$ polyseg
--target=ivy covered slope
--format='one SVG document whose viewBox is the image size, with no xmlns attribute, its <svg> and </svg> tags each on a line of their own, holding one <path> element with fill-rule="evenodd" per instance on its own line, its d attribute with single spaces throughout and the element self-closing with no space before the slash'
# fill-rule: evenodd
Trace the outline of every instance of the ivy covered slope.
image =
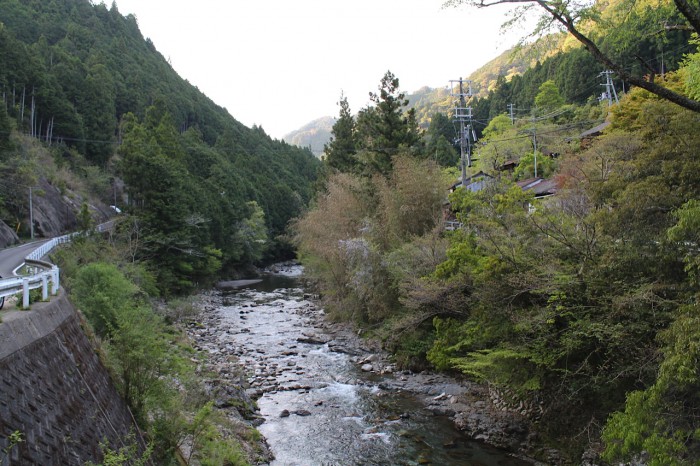
<svg viewBox="0 0 700 466">
<path fill-rule="evenodd" d="M 104 191 L 95 193 L 108 203 L 128 198 L 132 233 L 140 239 L 136 257 L 153 261 L 159 267 L 163 289 L 185 289 L 215 273 L 221 266 L 241 266 L 287 250 L 275 238 L 283 232 L 289 219 L 300 213 L 309 199 L 318 164 L 312 153 L 269 138 L 260 127 L 246 128 L 177 74 L 149 40 L 143 39 L 134 16 L 123 17 L 114 6 L 94 5 L 88 0 L 10 0 L 0 3 L 0 89 L 4 103 L 2 110 L 13 129 L 49 144 L 58 163 L 97 167 L 107 181 Z M 5 209 L 4 217 L 19 218 L 24 212 Z M 10 147 L 5 153 L 5 161 L 14 153 Z"/>
</svg>

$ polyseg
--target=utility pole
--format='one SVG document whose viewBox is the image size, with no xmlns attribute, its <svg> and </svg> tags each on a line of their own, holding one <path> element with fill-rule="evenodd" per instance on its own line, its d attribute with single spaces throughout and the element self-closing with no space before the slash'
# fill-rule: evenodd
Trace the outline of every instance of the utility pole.
<svg viewBox="0 0 700 466">
<path fill-rule="evenodd" d="M 597 76 L 605 76 L 606 80 L 606 83 L 600 85 L 605 86 L 606 90 L 601 96 L 600 100 L 608 100 L 608 106 L 612 106 L 613 102 L 612 100 L 614 95 L 615 103 L 619 103 L 615 88 L 613 84 L 612 77 L 613 71 L 607 70 L 602 72 Z"/>
<path fill-rule="evenodd" d="M 537 165 L 537 148 L 536 129 L 536 125 L 538 120 L 535 115 L 534 111 L 533 109 L 532 119 L 533 129 L 532 127 L 533 143 L 533 148 L 534 170 L 534 178 L 537 178 L 538 174 Z"/>
<path fill-rule="evenodd" d="M 533 143 L 534 151 L 533 155 L 534 159 L 534 176 L 536 179 L 538 175 L 537 172 L 537 148 L 536 131 L 536 127 L 533 126 Z"/>
<path fill-rule="evenodd" d="M 451 96 L 455 97 L 454 120 L 460 124 L 460 133 L 459 140 L 460 144 L 461 166 L 461 176 L 462 186 L 466 188 L 466 168 L 471 166 L 471 142 L 476 140 L 475 134 L 472 127 L 472 110 L 471 106 L 467 106 L 467 100 L 472 96 L 471 81 L 466 81 L 461 78 L 458 80 L 451 80 Z"/>
</svg>

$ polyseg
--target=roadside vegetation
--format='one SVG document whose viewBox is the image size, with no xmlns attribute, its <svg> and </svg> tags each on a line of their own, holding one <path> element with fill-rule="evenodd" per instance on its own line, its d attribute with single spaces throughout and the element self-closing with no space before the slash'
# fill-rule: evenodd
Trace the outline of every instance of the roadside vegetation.
<svg viewBox="0 0 700 466">
<path fill-rule="evenodd" d="M 173 464 L 228 464 L 235 465 L 254 464 L 260 460 L 260 434 L 248 424 L 228 417 L 215 409 L 203 381 L 207 374 L 201 372 L 202 358 L 189 344 L 183 326 L 196 317 L 196 308 L 189 298 L 174 299 L 168 302 L 156 301 L 150 293 L 157 277 L 142 264 L 123 261 L 126 238 L 118 231 L 107 240 L 96 235 L 79 239 L 54 253 L 52 258 L 61 267 L 63 283 L 72 300 L 86 318 L 86 332 L 96 340 L 102 361 L 111 373 L 118 390 L 128 405 L 144 435 L 140 438 L 135 435 L 130 439 L 131 447 L 115 451 L 104 445 L 105 464 Z"/>
</svg>

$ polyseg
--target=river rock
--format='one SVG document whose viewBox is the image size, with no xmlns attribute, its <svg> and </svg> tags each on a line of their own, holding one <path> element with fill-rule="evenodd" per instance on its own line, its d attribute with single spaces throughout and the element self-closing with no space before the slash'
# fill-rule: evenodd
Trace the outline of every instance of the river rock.
<svg viewBox="0 0 700 466">
<path fill-rule="evenodd" d="M 364 372 L 372 372 L 374 369 L 373 365 L 368 363 L 361 365 L 361 370 Z"/>
<path fill-rule="evenodd" d="M 467 411 L 454 414 L 454 423 L 471 438 L 482 441 L 496 447 L 511 451 L 517 451 L 520 445 L 526 441 L 528 431 L 527 422 L 524 418 L 519 419 L 515 416 L 511 414 L 505 414 L 498 412 L 471 412 Z"/>
<path fill-rule="evenodd" d="M 301 337 L 298 337 L 296 341 L 302 343 L 321 345 L 328 343 L 331 338 L 325 335 L 309 334 L 305 334 Z"/>
<path fill-rule="evenodd" d="M 311 414 L 311 412 L 307 410 L 301 409 L 299 410 L 294 411 L 294 414 L 305 417 L 306 416 L 310 416 Z"/>
<path fill-rule="evenodd" d="M 337 353 L 341 353 L 346 354 L 353 356 L 357 356 L 361 353 L 357 350 L 344 346 L 342 346 L 336 343 L 329 343 L 329 351 Z"/>
<path fill-rule="evenodd" d="M 443 447 L 449 449 L 456 448 L 457 446 L 457 444 L 455 440 L 453 439 L 443 443 Z"/>
</svg>

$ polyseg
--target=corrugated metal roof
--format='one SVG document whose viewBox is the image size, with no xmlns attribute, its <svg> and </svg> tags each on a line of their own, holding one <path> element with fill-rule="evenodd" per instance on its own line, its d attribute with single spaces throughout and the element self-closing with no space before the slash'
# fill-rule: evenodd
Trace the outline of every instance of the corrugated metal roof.
<svg viewBox="0 0 700 466">
<path fill-rule="evenodd" d="M 539 177 L 537 178 L 532 178 L 516 182 L 516 184 L 524 190 L 530 190 L 534 192 L 535 197 L 544 197 L 555 194 L 559 188 L 558 183 L 556 179 L 544 179 Z"/>
<path fill-rule="evenodd" d="M 594 136 L 599 134 L 606 128 L 610 125 L 610 121 L 606 121 L 599 125 L 584 132 L 580 134 L 580 137 L 583 138 Z"/>
</svg>

